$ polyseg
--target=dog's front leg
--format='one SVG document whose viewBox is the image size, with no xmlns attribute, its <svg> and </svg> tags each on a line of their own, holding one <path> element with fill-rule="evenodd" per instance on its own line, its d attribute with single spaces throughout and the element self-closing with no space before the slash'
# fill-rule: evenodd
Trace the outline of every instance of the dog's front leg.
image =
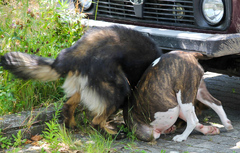
<svg viewBox="0 0 240 153">
<path fill-rule="evenodd" d="M 173 139 L 175 141 L 180 142 L 186 140 L 187 138 L 196 126 L 198 123 L 198 121 L 197 116 L 196 116 L 194 107 L 192 103 L 187 103 L 183 104 L 181 98 L 181 90 L 178 90 L 180 91 L 176 94 L 178 105 L 179 103 L 180 109 L 180 110 L 185 118 L 186 118 L 187 124 L 187 126 L 184 132 L 180 135 L 175 136 Z"/>
</svg>

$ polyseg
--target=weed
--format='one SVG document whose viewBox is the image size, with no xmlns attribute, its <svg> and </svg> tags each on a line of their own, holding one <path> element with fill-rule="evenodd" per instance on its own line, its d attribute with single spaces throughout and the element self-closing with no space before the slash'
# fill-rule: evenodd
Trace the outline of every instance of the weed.
<svg viewBox="0 0 240 153">
<path fill-rule="evenodd" d="M 61 7 L 57 8 L 57 9 L 61 11 L 61 10 L 69 8 L 68 7 L 68 1 L 60 0 L 58 0 L 58 2 Z"/>
<path fill-rule="evenodd" d="M 55 150 L 55 151 L 59 149 L 61 147 L 58 144 L 60 143 L 59 138 L 59 133 L 58 135 L 59 129 L 58 127 L 59 125 L 53 121 L 48 122 L 50 123 L 46 123 L 47 127 L 45 131 L 43 131 L 44 137 L 47 143 L 51 144 L 50 145 L 49 147 L 54 150 Z"/>
<path fill-rule="evenodd" d="M 40 153 L 48 153 L 43 149 L 45 148 L 41 148 L 41 149 Z"/>
<path fill-rule="evenodd" d="M 72 134 L 64 127 L 66 126 L 60 126 L 60 124 L 58 128 L 59 130 L 59 131 L 58 135 L 59 133 L 59 138 L 61 141 L 62 142 L 67 145 L 68 145 L 70 149 L 77 149 L 77 147 L 76 142 L 75 144 L 72 136 Z M 77 143 L 78 145 L 80 144 L 78 143 Z"/>
<path fill-rule="evenodd" d="M 131 151 L 132 153 L 136 153 L 134 152 L 139 153 L 147 153 L 147 151 L 139 149 L 133 149 L 131 145 L 129 144 L 126 145 L 128 146 L 124 146 L 124 149 Z M 161 150 L 161 153 L 165 153 L 166 152 L 162 152 L 165 150 Z"/>
<path fill-rule="evenodd" d="M 60 124 L 59 126 L 58 120 L 61 111 L 60 110 L 62 106 L 62 103 L 58 104 L 60 103 L 54 103 L 55 109 L 55 113 L 53 115 L 53 119 L 47 123 L 46 122 L 47 127 L 43 133 L 45 139 L 48 144 L 49 142 L 50 146 L 49 146 L 52 150 L 53 148 L 53 152 L 57 151 L 61 146 L 59 146 L 60 141 L 59 130 Z"/>
<path fill-rule="evenodd" d="M 96 132 L 95 128 L 89 136 L 89 141 L 88 141 L 82 146 L 83 150 L 85 150 L 87 152 L 98 152 L 100 153 L 109 152 L 111 149 L 112 144 L 114 139 L 113 139 L 111 135 L 105 137 L 97 131 Z"/>
<path fill-rule="evenodd" d="M 19 130 L 16 136 L 12 134 L 12 137 L 8 138 L 9 137 L 4 137 L 1 128 L 0 131 L 0 148 L 5 149 L 10 149 L 8 148 L 12 146 L 14 147 L 18 147 L 22 145 L 24 142 L 25 144 L 26 139 L 22 139 L 22 135 L 21 130 Z M 16 148 L 12 151 L 14 152 L 18 152 L 18 148 Z M 13 139 L 13 143 L 12 141 Z"/>
<path fill-rule="evenodd" d="M 53 115 L 52 121 L 56 123 L 58 123 L 58 120 L 60 116 L 61 110 L 61 109 L 63 106 L 63 102 L 62 101 L 60 102 L 60 101 L 53 104 L 54 106 L 55 113 Z"/>
<path fill-rule="evenodd" d="M 3 149 L 7 148 L 7 149 L 11 146 L 13 145 L 11 141 L 12 141 L 12 138 L 4 137 L 2 131 L 2 129 L 0 129 L 0 147 Z"/>
<path fill-rule="evenodd" d="M 5 152 L 7 153 L 17 153 L 22 149 L 19 148 L 15 148 L 10 151 Z"/>
<path fill-rule="evenodd" d="M 15 137 L 15 135 L 12 135 L 12 136 L 14 140 L 13 146 L 15 147 L 19 147 L 20 146 L 27 141 L 25 140 L 27 139 L 22 139 L 22 134 L 20 129 Z"/>
<path fill-rule="evenodd" d="M 124 133 L 128 133 L 126 135 L 128 139 L 130 139 L 133 143 L 133 141 L 137 140 L 137 138 L 135 134 L 134 135 L 135 131 L 134 128 L 130 130 L 129 128 L 125 127 L 123 126 L 125 125 L 121 125 L 121 127 L 119 127 L 121 132 L 122 130 Z"/>
<path fill-rule="evenodd" d="M 210 116 L 205 116 L 203 120 L 203 122 L 208 123 L 209 121 Z"/>
</svg>

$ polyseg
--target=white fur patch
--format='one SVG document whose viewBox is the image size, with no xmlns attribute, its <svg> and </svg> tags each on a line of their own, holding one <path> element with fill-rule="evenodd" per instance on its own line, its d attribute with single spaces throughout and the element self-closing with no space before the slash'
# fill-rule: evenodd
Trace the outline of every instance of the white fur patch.
<svg viewBox="0 0 240 153">
<path fill-rule="evenodd" d="M 158 63 L 159 63 L 159 62 L 161 58 L 160 56 L 159 58 L 155 59 L 152 64 L 152 68 L 153 67 Z"/>
<path fill-rule="evenodd" d="M 100 96 L 99 95 L 97 92 L 87 87 L 83 90 L 82 89 L 81 95 L 82 93 L 81 99 L 82 101 L 88 109 L 98 116 L 102 114 L 104 111 L 106 107 L 106 103 L 104 99 Z"/>
<path fill-rule="evenodd" d="M 71 97 L 72 96 L 77 92 L 81 93 L 82 90 L 86 87 L 88 82 L 88 78 L 87 77 L 72 75 L 74 76 L 68 76 L 65 81 L 62 87 L 63 88 L 65 92 L 67 97 Z"/>
<path fill-rule="evenodd" d="M 81 94 L 81 99 L 80 99 L 85 106 L 92 112 L 96 115 L 101 115 L 105 109 L 106 108 L 106 104 L 105 99 L 100 96 L 95 90 L 90 88 L 88 85 L 88 77 L 79 75 L 78 76 L 74 75 L 73 76 L 67 77 L 62 87 L 64 90 L 67 96 L 67 97 L 71 97 L 73 95 L 77 92 Z"/>
<path fill-rule="evenodd" d="M 182 103 L 181 94 L 181 90 L 179 90 L 179 91 L 176 95 L 178 103 L 181 109 L 182 114 L 183 114 L 186 119 L 187 123 L 187 126 L 184 132 L 180 135 L 175 136 L 173 139 L 175 141 L 180 142 L 186 140 L 187 138 L 196 126 L 198 124 L 198 120 L 196 116 L 194 107 L 192 103 L 188 103 L 184 104 Z"/>
<path fill-rule="evenodd" d="M 154 127 L 154 131 L 153 135 L 155 139 L 159 138 L 160 136 L 160 134 L 164 133 L 164 131 L 170 128 L 176 121 L 179 115 L 179 106 L 175 106 L 177 107 L 172 108 L 165 112 L 156 112 L 154 115 L 155 120 L 149 124 Z"/>
<path fill-rule="evenodd" d="M 233 127 L 230 120 L 228 119 L 226 114 L 222 106 L 219 106 L 213 103 L 212 104 L 211 108 L 217 113 L 221 120 L 221 121 L 226 129 L 228 130 L 232 130 L 233 128 Z"/>
</svg>

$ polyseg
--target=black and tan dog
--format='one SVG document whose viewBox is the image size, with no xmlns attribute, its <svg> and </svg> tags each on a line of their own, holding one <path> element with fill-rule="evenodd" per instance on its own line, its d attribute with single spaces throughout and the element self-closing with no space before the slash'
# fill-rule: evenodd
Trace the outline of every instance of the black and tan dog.
<svg viewBox="0 0 240 153">
<path fill-rule="evenodd" d="M 161 52 L 153 40 L 139 32 L 126 28 L 118 26 L 110 26 L 112 27 L 93 28 L 87 31 L 83 37 L 72 46 L 69 48 L 62 50 L 56 59 L 44 58 L 19 52 L 10 52 L 1 57 L 1 65 L 6 69 L 10 71 L 16 76 L 23 79 L 33 79 L 45 81 L 50 81 L 58 79 L 60 77 L 66 77 L 63 87 L 67 96 L 69 99 L 64 105 L 63 110 L 65 118 L 65 122 L 67 126 L 72 127 L 76 125 L 74 117 L 74 113 L 75 109 L 80 102 L 89 109 L 94 117 L 92 121 L 93 125 L 98 125 L 110 134 L 115 134 L 116 132 L 105 127 L 106 119 L 113 113 L 124 103 L 125 98 L 130 94 L 131 90 L 137 83 L 144 72 L 151 63 L 155 59 L 161 55 Z"/>
<path fill-rule="evenodd" d="M 195 113 L 194 103 L 195 99 L 212 108 L 219 116 L 223 124 L 227 130 L 233 129 L 230 121 L 227 117 L 221 105 L 221 102 L 214 98 L 208 91 L 202 78 L 204 72 L 197 59 L 204 58 L 203 54 L 191 52 L 174 51 L 163 55 L 160 58 L 156 59 L 143 75 L 130 99 L 129 106 L 124 108 L 124 118 L 129 128 L 135 131 L 137 138 L 144 141 L 151 141 L 159 138 L 161 134 L 171 131 L 171 128 L 178 118 L 179 117 L 187 122 L 187 126 L 184 132 L 180 135 L 175 136 L 172 140 L 180 142 L 187 139 L 187 138 L 194 128 L 204 134 L 219 134 L 219 129 L 212 126 L 205 126 L 199 123 Z"/>
</svg>

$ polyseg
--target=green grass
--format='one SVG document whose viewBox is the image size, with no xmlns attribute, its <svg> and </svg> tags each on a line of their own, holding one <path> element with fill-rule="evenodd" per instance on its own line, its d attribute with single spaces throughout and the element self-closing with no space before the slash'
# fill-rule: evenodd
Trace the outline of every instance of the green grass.
<svg viewBox="0 0 240 153">
<path fill-rule="evenodd" d="M 62 8 L 56 8 L 56 2 L 45 0 L 19 0 L 13 1 L 9 0 L 9 3 L 5 4 L 0 0 L 0 16 L 1 20 L 0 27 L 0 55 L 7 53 L 5 52 L 16 51 L 25 52 L 30 54 L 34 54 L 45 57 L 55 58 L 62 49 L 69 47 L 77 41 L 82 36 L 84 29 L 79 22 L 80 16 L 70 19 L 67 13 L 60 13 L 66 10 L 63 9 L 66 5 L 62 2 Z M 63 95 L 61 87 L 63 81 L 61 80 L 53 82 L 24 81 L 14 78 L 15 77 L 0 67 L 0 115 L 15 113 L 20 111 L 27 110 L 37 107 L 46 106 L 51 103 L 62 99 Z"/>
</svg>

